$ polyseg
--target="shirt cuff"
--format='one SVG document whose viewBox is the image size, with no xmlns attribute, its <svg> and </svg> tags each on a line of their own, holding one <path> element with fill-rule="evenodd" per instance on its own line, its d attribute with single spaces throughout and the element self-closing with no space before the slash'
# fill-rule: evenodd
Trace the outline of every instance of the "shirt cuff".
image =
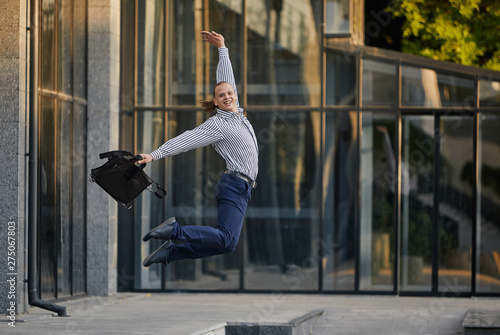
<svg viewBox="0 0 500 335">
<path fill-rule="evenodd" d="M 228 53 L 228 48 L 224 47 L 219 47 L 221 48 L 218 48 L 220 58 L 222 56 L 228 56 L 229 52 Z"/>
<path fill-rule="evenodd" d="M 153 161 L 154 161 L 158 160 L 162 158 L 162 154 L 161 153 L 158 149 L 150 153 L 151 157 L 152 155 Z"/>
</svg>

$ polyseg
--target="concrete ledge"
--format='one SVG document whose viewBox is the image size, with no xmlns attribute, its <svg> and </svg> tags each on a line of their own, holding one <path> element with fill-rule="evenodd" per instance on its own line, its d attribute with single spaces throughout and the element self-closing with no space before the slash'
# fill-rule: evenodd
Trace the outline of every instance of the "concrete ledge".
<svg viewBox="0 0 500 335">
<path fill-rule="evenodd" d="M 285 323 L 262 323 L 240 322 L 227 322 L 225 335 L 308 335 L 313 334 L 313 329 L 317 321 L 325 311 L 322 310 L 315 310 Z"/>
<path fill-rule="evenodd" d="M 217 324 L 206 328 L 196 332 L 189 334 L 192 335 L 224 335 L 226 334 L 225 329 L 227 325 L 227 323 L 223 322 L 224 323 Z"/>
<path fill-rule="evenodd" d="M 467 311 L 462 324 L 464 329 L 464 335 L 500 335 L 500 310 L 489 310 L 475 309 L 471 309 Z"/>
</svg>

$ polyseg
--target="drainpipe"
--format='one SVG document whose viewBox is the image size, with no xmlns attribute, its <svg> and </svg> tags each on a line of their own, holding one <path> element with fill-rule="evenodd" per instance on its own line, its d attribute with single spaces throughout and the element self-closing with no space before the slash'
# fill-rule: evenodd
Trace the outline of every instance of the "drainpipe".
<svg viewBox="0 0 500 335">
<path fill-rule="evenodd" d="M 58 316 L 67 316 L 66 311 L 66 307 L 57 305 L 38 298 L 38 277 L 37 260 L 38 242 L 37 235 L 38 201 L 37 197 L 38 191 L 38 131 L 39 123 L 37 110 L 38 108 L 38 22 L 37 9 L 39 1 L 31 0 L 30 5 L 29 25 L 27 33 L 30 39 L 30 62 L 29 60 L 30 71 L 29 86 L 30 84 L 29 105 L 29 197 L 28 222 L 28 299 L 30 305 L 57 312 Z"/>
</svg>

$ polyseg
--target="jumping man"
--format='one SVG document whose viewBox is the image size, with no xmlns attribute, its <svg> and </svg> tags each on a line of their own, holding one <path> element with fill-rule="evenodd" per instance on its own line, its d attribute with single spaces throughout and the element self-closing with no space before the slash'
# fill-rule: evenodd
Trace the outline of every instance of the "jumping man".
<svg viewBox="0 0 500 335">
<path fill-rule="evenodd" d="M 217 112 L 199 126 L 169 140 L 150 154 L 140 154 L 144 158 L 138 163 L 145 164 L 169 156 L 173 156 L 197 148 L 212 145 L 226 162 L 226 170 L 221 176 L 215 188 L 215 195 L 217 203 L 217 228 L 207 226 L 180 226 L 174 216 L 150 231 L 143 237 L 143 241 L 154 239 L 166 240 L 159 248 L 144 259 L 143 264 L 146 268 L 155 263 L 162 263 L 166 265 L 170 262 L 185 259 L 193 259 L 232 252 L 237 246 L 245 214 L 258 173 L 258 147 L 254 129 L 239 106 L 233 70 L 223 36 L 215 32 L 201 31 L 203 40 L 218 48 L 219 58 L 216 76 L 217 83 L 213 91 L 213 98 L 205 101 L 199 101 L 205 112 Z"/>
</svg>

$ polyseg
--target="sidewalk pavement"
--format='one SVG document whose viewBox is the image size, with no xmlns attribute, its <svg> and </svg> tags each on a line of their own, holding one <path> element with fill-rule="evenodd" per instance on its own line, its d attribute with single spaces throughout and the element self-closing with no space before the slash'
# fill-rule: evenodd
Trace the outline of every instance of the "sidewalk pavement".
<svg viewBox="0 0 500 335">
<path fill-rule="evenodd" d="M 378 335 L 451 334 L 463 334 L 462 322 L 468 309 L 496 310 L 500 316 L 500 298 L 439 298 L 381 296 L 299 294 L 227 294 L 215 293 L 211 294 L 179 293 L 120 293 L 111 297 L 87 297 L 59 303 L 57 305 L 66 306 L 68 317 L 58 317 L 55 313 L 35 307 L 30 308 L 28 313 L 16 316 L 15 328 L 10 326 L 6 315 L 0 324 L 0 334 L 60 335 L 67 334 L 150 334 L 197 335 L 206 334 L 208 330 L 224 326 L 225 322 L 285 323 L 302 316 L 314 310 L 324 310 L 313 331 L 315 335 L 348 334 Z"/>
</svg>

